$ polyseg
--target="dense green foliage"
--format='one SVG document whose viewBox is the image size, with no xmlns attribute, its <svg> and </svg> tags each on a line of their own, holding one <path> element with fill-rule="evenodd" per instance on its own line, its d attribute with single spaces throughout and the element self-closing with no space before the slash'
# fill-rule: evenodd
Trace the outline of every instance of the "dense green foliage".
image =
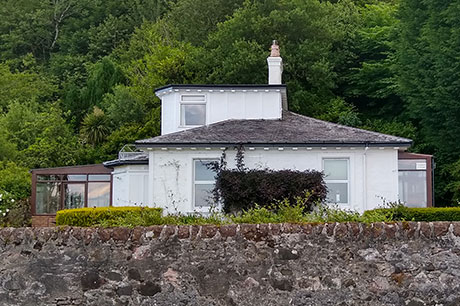
<svg viewBox="0 0 460 306">
<path fill-rule="evenodd" d="M 441 207 L 419 208 L 410 208 L 400 205 L 399 206 L 387 208 L 377 209 L 365 212 L 363 216 L 370 216 L 373 214 L 377 213 L 381 215 L 385 215 L 389 219 L 395 221 L 424 221 L 428 222 L 437 221 L 460 221 L 460 207 Z"/>
<path fill-rule="evenodd" d="M 257 205 L 247 210 L 242 211 L 237 214 L 226 214 L 214 212 L 206 216 L 198 214 L 190 215 L 175 214 L 162 216 L 161 209 L 134 207 L 117 207 L 95 208 L 76 209 L 59 211 L 56 218 L 56 225 L 80 226 L 87 227 L 93 226 L 114 227 L 127 227 L 161 225 L 203 225 L 212 224 L 216 225 L 233 224 L 256 224 L 279 223 L 307 223 L 330 222 L 362 222 L 366 223 L 377 222 L 389 222 L 393 220 L 386 211 L 376 211 L 361 215 L 355 212 L 341 210 L 335 207 L 320 206 L 312 212 L 306 212 L 304 204 L 306 199 L 302 197 L 298 197 L 294 202 L 288 200 L 278 201 L 263 207 Z"/>
<path fill-rule="evenodd" d="M 162 215 L 162 208 L 134 207 L 100 207 L 98 208 L 86 208 L 62 210 L 57 212 L 56 217 L 56 225 L 60 225 L 81 226 L 86 227 L 98 225 L 110 225 L 110 222 L 115 222 L 119 217 L 127 221 L 134 216 L 138 217 L 138 223 L 141 219 L 146 225 L 149 223 L 155 223 Z M 141 226 L 145 224 L 137 224 Z"/>
<path fill-rule="evenodd" d="M 323 179 L 323 173 L 316 171 L 271 170 L 249 169 L 223 169 L 217 173 L 216 180 L 215 190 L 222 202 L 224 212 L 236 212 L 249 209 L 257 203 L 263 207 L 265 203 L 269 203 L 274 200 L 286 199 L 292 202 L 297 198 L 307 195 L 302 203 L 302 207 L 307 211 L 311 211 L 317 203 L 321 203 L 325 200 L 327 193 L 327 189 Z"/>
<path fill-rule="evenodd" d="M 1 187 L 18 197 L 28 196 L 30 189 L 21 183 L 13 187 L 17 179 L 25 183 L 29 168 L 94 163 L 113 158 L 122 146 L 139 138 L 159 135 L 160 119 L 159 101 L 154 94 L 154 88 L 170 83 L 266 83 L 266 59 L 272 38 L 279 40 L 285 65 L 283 78 L 288 86 L 290 109 L 299 113 L 340 123 L 412 138 L 415 142 L 412 150 L 435 155 L 438 167 L 436 171 L 436 198 L 440 204 L 460 200 L 460 146 L 458 141 L 460 105 L 458 94 L 460 87 L 459 0 L 443 2 L 432 0 L 353 0 L 331 1 L 309 0 L 171 0 L 55 0 L 51 1 L 5 0 L 0 8 L 0 137 Z M 14 173 L 12 179 L 5 173 Z"/>
</svg>

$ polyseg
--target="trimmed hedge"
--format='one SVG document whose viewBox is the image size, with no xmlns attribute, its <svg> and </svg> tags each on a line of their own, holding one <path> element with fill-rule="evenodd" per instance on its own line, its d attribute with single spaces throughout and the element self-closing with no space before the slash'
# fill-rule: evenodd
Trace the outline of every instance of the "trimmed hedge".
<svg viewBox="0 0 460 306">
<path fill-rule="evenodd" d="M 301 203 L 306 211 L 311 211 L 313 206 L 317 203 L 326 200 L 327 189 L 323 179 L 323 173 L 312 170 L 303 171 L 283 170 L 277 171 L 268 169 L 264 170 L 242 170 L 234 169 L 232 170 L 221 170 L 216 177 L 216 184 L 214 192 L 215 196 L 218 195 L 222 202 L 224 211 L 228 213 L 239 212 L 252 208 L 257 204 L 261 207 L 268 207 L 275 201 L 280 201 L 286 199 L 291 203 L 297 203 L 298 198 L 305 198 L 306 194 L 308 195 L 307 199 Z"/>
<path fill-rule="evenodd" d="M 70 209 L 58 211 L 56 215 L 56 225 L 62 225 L 88 227 L 100 225 L 109 226 L 112 224 L 116 224 L 120 219 L 127 220 L 132 219 L 139 223 L 139 219 L 143 220 L 147 223 L 151 222 L 162 217 L 163 209 L 161 208 L 137 207 L 100 207 L 98 208 L 90 208 Z"/>
<path fill-rule="evenodd" d="M 460 207 L 440 207 L 418 208 L 410 208 L 401 205 L 393 208 L 384 208 L 367 211 L 362 216 L 368 216 L 374 213 L 380 213 L 387 216 L 395 221 L 423 221 L 427 222 L 436 221 L 460 221 Z"/>
</svg>

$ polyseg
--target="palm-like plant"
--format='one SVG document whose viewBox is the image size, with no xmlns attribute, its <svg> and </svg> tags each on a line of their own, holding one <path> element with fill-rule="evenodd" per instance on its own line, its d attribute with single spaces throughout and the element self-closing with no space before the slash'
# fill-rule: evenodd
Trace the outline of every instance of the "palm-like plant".
<svg viewBox="0 0 460 306">
<path fill-rule="evenodd" d="M 110 132 L 109 121 L 104 112 L 99 107 L 95 106 L 92 113 L 88 113 L 85 117 L 82 124 L 81 132 L 81 136 L 84 141 L 92 145 L 96 145 L 102 143 L 109 134 Z"/>
</svg>

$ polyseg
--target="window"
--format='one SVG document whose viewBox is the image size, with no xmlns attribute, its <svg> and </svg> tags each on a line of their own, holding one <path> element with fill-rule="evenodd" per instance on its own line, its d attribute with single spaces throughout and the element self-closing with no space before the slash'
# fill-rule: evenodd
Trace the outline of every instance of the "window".
<svg viewBox="0 0 460 306">
<path fill-rule="evenodd" d="M 411 207 L 427 207 L 427 162 L 423 159 L 408 159 L 404 160 L 402 159 L 398 161 L 399 175 L 399 186 L 400 200 L 408 206 Z"/>
<path fill-rule="evenodd" d="M 36 175 L 35 194 L 35 214 L 55 214 L 58 210 L 65 209 L 69 209 L 87 207 L 101 207 L 110 206 L 111 184 L 111 174 L 69 174 L 57 175 L 53 174 L 47 175 Z"/>
<path fill-rule="evenodd" d="M 82 208 L 85 204 L 85 184 L 65 184 L 64 187 L 65 200 L 64 205 L 64 209 Z"/>
<path fill-rule="evenodd" d="M 181 95 L 181 104 L 180 108 L 181 116 L 181 120 L 180 124 L 183 126 L 198 126 L 206 124 L 206 101 L 204 95 Z"/>
<path fill-rule="evenodd" d="M 208 208 L 212 206 L 213 202 L 212 195 L 212 191 L 215 185 L 215 178 L 216 172 L 209 167 L 212 162 L 217 162 L 217 159 L 208 160 L 194 160 L 194 207 L 201 208 Z"/>
<path fill-rule="evenodd" d="M 332 203 L 345 205 L 349 204 L 349 159 L 323 159 L 323 168 L 325 176 L 325 182 L 328 189 L 327 200 L 328 203 Z"/>
<path fill-rule="evenodd" d="M 36 214 L 54 214 L 60 209 L 61 193 L 61 187 L 60 183 L 56 182 L 39 182 L 36 186 Z"/>
<path fill-rule="evenodd" d="M 92 182 L 88 183 L 88 207 L 102 207 L 109 206 L 110 200 L 110 184 L 108 181 L 107 183 L 101 182 L 93 183 L 95 182 Z"/>
</svg>

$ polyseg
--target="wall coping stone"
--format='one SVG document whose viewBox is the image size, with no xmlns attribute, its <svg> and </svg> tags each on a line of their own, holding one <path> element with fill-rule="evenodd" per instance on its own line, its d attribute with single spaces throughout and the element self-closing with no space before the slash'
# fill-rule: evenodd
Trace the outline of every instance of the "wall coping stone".
<svg viewBox="0 0 460 306">
<path fill-rule="evenodd" d="M 93 227 L 89 228 L 71 227 L 12 228 L 0 228 L 0 243 L 17 245 L 34 241 L 45 242 L 49 240 L 57 240 L 62 243 L 72 240 L 81 241 L 85 244 L 105 242 L 112 240 L 117 243 L 131 242 L 137 244 L 141 244 L 150 240 L 155 239 L 166 241 L 173 238 L 181 240 L 220 239 L 236 238 L 252 241 L 260 241 L 269 240 L 277 236 L 294 235 L 301 235 L 306 239 L 322 239 L 352 241 L 360 240 L 423 239 L 452 239 L 460 236 L 460 222 L 401 222 L 385 223 L 381 222 L 368 224 L 348 222 L 349 223 L 316 223 L 294 224 L 287 223 L 279 224 L 243 224 L 217 225 L 163 225 L 144 227 L 127 228 L 123 227 L 107 228 Z"/>
</svg>

